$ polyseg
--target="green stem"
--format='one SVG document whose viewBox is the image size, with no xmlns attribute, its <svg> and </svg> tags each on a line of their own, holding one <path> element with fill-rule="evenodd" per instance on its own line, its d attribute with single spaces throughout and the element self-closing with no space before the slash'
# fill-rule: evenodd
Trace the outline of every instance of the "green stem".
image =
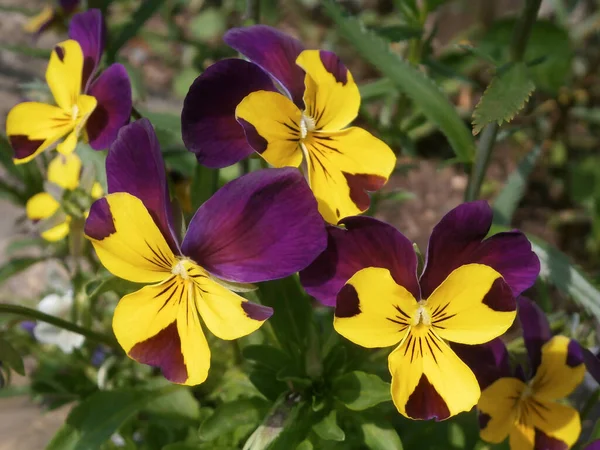
<svg viewBox="0 0 600 450">
<path fill-rule="evenodd" d="M 9 314 L 14 314 L 41 321 L 84 336 L 95 341 L 105 344 L 116 349 L 120 349 L 120 347 L 116 340 L 113 336 L 103 334 L 95 332 L 86 328 L 81 327 L 77 325 L 54 316 L 49 315 L 33 309 L 16 305 L 0 304 L 0 314 L 4 313 Z"/>
<path fill-rule="evenodd" d="M 260 23 L 260 0 L 246 0 L 246 9 L 244 17 L 244 21 L 245 25 L 252 25 Z"/>
<path fill-rule="evenodd" d="M 479 196 L 482 184 L 489 165 L 499 127 L 495 122 L 486 126 L 483 131 L 478 146 L 477 151 L 465 195 L 465 201 L 471 201 L 476 200 Z M 526 0 L 525 6 L 513 32 L 510 48 L 511 62 L 515 63 L 522 60 L 525 52 L 532 28 L 536 20 L 539 8 L 541 4 L 541 0 Z"/>
</svg>

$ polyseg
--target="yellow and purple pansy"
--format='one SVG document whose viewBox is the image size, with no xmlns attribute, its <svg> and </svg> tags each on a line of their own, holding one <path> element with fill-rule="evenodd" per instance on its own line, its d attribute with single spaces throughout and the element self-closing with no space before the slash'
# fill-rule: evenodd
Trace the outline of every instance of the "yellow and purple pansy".
<svg viewBox="0 0 600 450">
<path fill-rule="evenodd" d="M 335 224 L 342 218 L 364 212 L 370 205 L 368 192 L 377 191 L 386 183 L 395 166 L 396 156 L 386 144 L 361 128 L 348 126 L 358 115 L 360 103 L 359 90 L 350 72 L 333 52 L 321 50 L 305 50 L 300 42 L 271 27 L 258 25 L 252 27 L 233 29 L 227 32 L 224 41 L 250 60 L 228 59 L 215 63 L 194 81 L 186 97 L 182 114 L 183 139 L 188 149 L 194 153 L 201 164 L 216 168 L 225 167 L 241 160 L 256 152 L 274 167 L 302 167 L 318 203 L 320 212 L 327 222 Z"/>
<path fill-rule="evenodd" d="M 225 185 L 200 207 L 192 219 L 183 240 L 179 240 L 174 228 L 163 160 L 157 139 L 150 122 L 144 119 L 123 127 L 109 151 L 106 166 L 109 194 L 93 204 L 85 226 L 85 234 L 91 241 L 102 264 L 117 277 L 148 285 L 120 300 L 114 314 L 113 327 L 117 340 L 130 357 L 139 362 L 161 368 L 165 377 L 175 383 L 194 385 L 206 380 L 210 364 L 210 352 L 201 322 L 218 338 L 228 340 L 240 338 L 257 330 L 272 313 L 271 308 L 252 303 L 230 290 L 245 284 L 286 277 L 304 268 L 325 249 L 327 237 L 324 224 L 307 183 L 298 171 L 289 168 L 260 170 L 241 177 Z"/>
<path fill-rule="evenodd" d="M 81 186 L 82 163 L 77 154 L 73 153 L 67 155 L 58 155 L 48 164 L 47 179 L 50 184 L 45 186 L 52 192 L 40 192 L 29 199 L 26 205 L 26 214 L 29 219 L 35 222 L 42 222 L 41 238 L 53 242 L 65 238 L 69 232 L 73 212 L 61 208 L 61 202 L 64 198 L 66 193 L 71 193 L 80 187 L 85 191 L 87 186 Z M 100 183 L 90 183 L 86 198 L 98 199 L 104 194 Z M 79 213 L 86 214 L 82 208 Z"/>
<path fill-rule="evenodd" d="M 40 153 L 55 146 L 59 153 L 66 155 L 73 152 L 81 132 L 94 150 L 106 149 L 114 140 L 119 129 L 129 121 L 132 105 L 131 88 L 129 78 L 125 68 L 120 64 L 113 64 L 94 79 L 103 50 L 105 29 L 100 10 L 94 9 L 75 15 L 70 23 L 69 32 L 70 39 L 57 44 L 52 51 L 46 74 L 46 80 L 57 105 L 34 102 L 21 103 L 12 108 L 7 117 L 6 130 L 8 138 L 14 151 L 14 162 L 18 164 L 28 162 Z"/>
<path fill-rule="evenodd" d="M 369 217 L 350 217 L 340 221 L 344 228 L 328 226 L 328 247 L 314 263 L 300 273 L 301 281 L 307 292 L 326 305 L 335 306 L 334 327 L 342 335 L 356 344 L 369 348 L 396 346 L 389 356 L 388 361 L 392 379 L 391 392 L 393 401 L 400 414 L 413 419 L 445 419 L 475 406 L 480 396 L 480 389 L 474 374 L 452 349 L 449 343 L 482 344 L 504 333 L 513 322 L 516 315 L 516 296 L 533 284 L 540 270 L 539 261 L 526 237 L 518 231 L 500 233 L 486 239 L 492 222 L 492 210 L 485 201 L 464 203 L 448 213 L 435 227 L 430 238 L 424 270 L 419 278 L 417 272 L 418 260 L 411 241 L 390 225 Z"/>
<path fill-rule="evenodd" d="M 508 437 L 511 450 L 565 450 L 571 448 L 578 440 L 581 430 L 581 420 L 576 409 L 559 402 L 570 394 L 582 382 L 585 372 L 582 349 L 576 341 L 564 336 L 552 336 L 550 327 L 545 315 L 537 305 L 525 297 L 518 297 L 518 314 L 529 359 L 528 375 L 519 364 L 513 370 L 509 363 L 509 356 L 505 346 L 499 338 L 477 349 L 455 348 L 476 374 L 483 392 L 478 404 L 481 439 L 491 443 L 501 443 Z"/>
<path fill-rule="evenodd" d="M 60 0 L 54 2 L 50 5 L 45 6 L 39 14 L 31 18 L 24 26 L 25 31 L 33 34 L 38 35 L 55 25 L 60 23 L 67 18 L 77 10 L 81 0 Z"/>
</svg>

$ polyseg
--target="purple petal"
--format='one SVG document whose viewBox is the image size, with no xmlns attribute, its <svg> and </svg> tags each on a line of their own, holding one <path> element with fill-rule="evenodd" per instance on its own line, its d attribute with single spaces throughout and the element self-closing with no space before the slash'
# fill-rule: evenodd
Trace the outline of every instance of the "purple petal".
<svg viewBox="0 0 600 450">
<path fill-rule="evenodd" d="M 416 299 L 420 299 L 419 287 L 416 274 L 417 266 L 417 258 L 411 242 L 391 225 L 369 217 L 348 217 L 341 221 L 345 229 L 332 226 L 328 227 L 328 244 L 326 250 L 308 267 L 300 273 L 300 280 L 305 290 L 322 303 L 328 306 L 336 306 L 336 297 L 339 291 L 352 276 L 361 269 L 368 267 L 388 268 L 396 283 L 405 287 Z"/>
<path fill-rule="evenodd" d="M 79 6 L 80 0 L 59 0 L 59 4 L 61 8 L 64 12 L 68 14 L 72 12 Z"/>
<path fill-rule="evenodd" d="M 163 159 L 156 134 L 150 122 L 146 119 L 141 119 L 121 128 L 116 139 L 110 148 L 106 162 L 107 181 L 109 193 L 126 192 L 140 199 L 151 215 L 175 254 L 179 254 L 178 246 L 175 236 L 173 225 L 170 200 Z"/>
<path fill-rule="evenodd" d="M 594 355 L 590 350 L 583 348 L 583 358 L 588 372 L 600 385 L 600 354 Z"/>
<path fill-rule="evenodd" d="M 113 64 L 106 69 L 94 82 L 88 92 L 97 99 L 97 106 L 86 122 L 86 130 L 88 134 L 90 146 L 96 150 L 101 150 L 109 147 L 114 141 L 120 128 L 127 124 L 131 115 L 132 103 L 132 96 L 130 80 L 125 67 L 120 64 Z"/>
<path fill-rule="evenodd" d="M 551 339 L 552 335 L 549 323 L 544 313 L 539 306 L 529 299 L 523 296 L 517 298 L 518 306 L 518 317 L 521 324 L 523 336 L 531 365 L 530 370 L 531 377 L 535 373 L 541 361 L 541 351 L 544 344 Z"/>
<path fill-rule="evenodd" d="M 506 346 L 499 337 L 487 343 L 480 345 L 470 345 L 451 343 L 451 347 L 461 359 L 465 362 L 473 372 L 479 382 L 482 391 L 498 379 L 505 377 L 512 377 L 511 372 L 509 356 Z"/>
<path fill-rule="evenodd" d="M 425 268 L 420 280 L 422 295 L 426 299 L 453 270 L 465 264 L 478 263 L 490 266 L 501 274 L 516 296 L 533 285 L 539 273 L 540 263 L 525 235 L 518 231 L 499 233 L 484 241 L 492 222 L 492 211 L 486 201 L 463 203 L 451 211 L 435 226 L 429 241 Z"/>
<path fill-rule="evenodd" d="M 533 450 L 569 450 L 569 445 L 565 442 L 559 439 L 550 436 L 544 433 L 542 430 L 535 428 L 534 443 Z"/>
<path fill-rule="evenodd" d="M 600 450 L 600 439 L 598 440 L 596 440 L 587 445 L 584 450 Z"/>
<path fill-rule="evenodd" d="M 296 39 L 274 28 L 262 24 L 248 27 L 231 29 L 224 35 L 224 41 L 233 48 L 267 72 L 280 83 L 289 96 L 300 109 L 304 109 L 303 97 L 305 86 L 305 73 L 296 63 L 297 56 L 305 49 L 302 43 Z"/>
<path fill-rule="evenodd" d="M 104 47 L 106 29 L 100 9 L 89 9 L 91 10 L 74 15 L 69 26 L 69 38 L 76 40 L 81 46 L 84 58 L 84 63 L 82 79 L 82 91 L 86 93 L 101 58 Z"/>
<path fill-rule="evenodd" d="M 114 220 L 108 202 L 104 196 L 94 202 L 91 206 L 88 217 L 86 220 L 84 230 L 85 234 L 90 237 L 97 240 L 102 240 L 117 232 L 114 224 Z"/>
<path fill-rule="evenodd" d="M 241 177 L 225 185 L 201 206 L 191 221 L 182 245 L 182 252 L 217 277 L 236 282 L 259 282 L 285 277 L 305 268 L 324 250 L 327 241 L 324 222 L 318 211 L 316 201 L 301 173 L 293 168 L 260 170 Z"/>
<path fill-rule="evenodd" d="M 255 151 L 248 143 L 243 129 L 235 119 L 235 109 L 242 99 L 252 92 L 262 90 L 277 91 L 269 76 L 256 65 L 239 59 L 227 59 L 214 64 L 194 81 L 185 99 L 182 114 L 182 136 L 186 147 L 196 155 L 199 163 L 212 168 L 221 168 L 229 166 L 245 158 Z"/>
</svg>

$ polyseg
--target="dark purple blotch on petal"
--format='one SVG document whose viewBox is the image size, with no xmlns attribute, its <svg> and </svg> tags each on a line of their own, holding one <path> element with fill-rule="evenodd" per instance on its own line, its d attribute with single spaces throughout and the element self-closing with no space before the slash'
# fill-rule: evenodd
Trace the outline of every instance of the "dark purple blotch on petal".
<svg viewBox="0 0 600 450">
<path fill-rule="evenodd" d="M 478 381 L 482 391 L 499 379 L 512 376 L 511 371 L 509 355 L 505 345 L 499 337 L 487 343 L 479 345 L 470 345 L 454 343 L 450 343 L 450 345 L 460 359 L 472 370 Z"/>
<path fill-rule="evenodd" d="M 335 316 L 341 318 L 346 318 L 353 317 L 360 314 L 360 300 L 357 292 L 354 286 L 350 284 L 345 284 L 341 289 L 337 296 L 337 299 L 335 311 Z"/>
<path fill-rule="evenodd" d="M 585 362 L 588 373 L 600 384 L 600 352 L 598 355 L 594 355 L 589 349 L 582 349 L 584 362 Z"/>
<path fill-rule="evenodd" d="M 568 345 L 567 355 L 566 360 L 566 364 L 570 367 L 575 367 L 580 365 L 584 363 L 584 360 L 582 348 L 579 343 L 575 339 L 571 339 Z"/>
<path fill-rule="evenodd" d="M 515 311 L 517 307 L 516 301 L 510 288 L 502 278 L 498 278 L 493 283 L 490 289 L 481 302 L 496 312 L 508 312 Z"/>
<path fill-rule="evenodd" d="M 69 25 L 69 38 L 75 40 L 80 44 L 83 54 L 84 60 L 84 64 L 82 76 L 82 91 L 86 92 L 93 78 L 101 58 L 104 48 L 106 29 L 100 9 L 90 9 L 90 10 L 76 14 L 72 18 Z"/>
<path fill-rule="evenodd" d="M 518 316 L 521 326 L 525 345 L 528 353 L 530 364 L 530 375 L 533 376 L 536 372 L 538 367 L 541 362 L 542 346 L 551 339 L 552 335 L 549 323 L 546 316 L 539 306 L 529 299 L 523 296 L 517 298 L 518 306 Z"/>
<path fill-rule="evenodd" d="M 300 272 L 300 280 L 305 290 L 312 296 L 327 306 L 335 306 L 337 294 L 350 278 L 361 269 L 368 267 L 385 268 L 389 270 L 396 283 L 407 289 L 417 300 L 421 299 L 417 277 L 417 258 L 411 242 L 391 225 L 373 218 L 356 216 L 343 219 L 340 223 L 346 228 L 327 226 L 328 242 L 326 250 L 308 267 Z"/>
<path fill-rule="evenodd" d="M 228 59 L 218 62 L 209 67 L 193 82 L 185 99 L 181 119 L 183 141 L 188 150 L 194 153 L 201 164 L 213 168 L 221 168 L 229 166 L 251 155 L 254 151 L 247 141 L 244 130 L 236 120 L 235 111 L 238 104 L 250 93 L 263 90 L 276 91 L 274 84 L 268 75 L 256 65 L 240 59 Z"/>
<path fill-rule="evenodd" d="M 534 446 L 534 450 L 568 450 L 569 446 L 564 442 L 558 439 L 549 436 L 542 431 L 536 428 L 535 431 Z"/>
<path fill-rule="evenodd" d="M 242 302 L 241 306 L 244 311 L 248 317 L 254 320 L 261 321 L 267 320 L 269 318 L 273 315 L 273 308 L 265 306 L 254 303 L 247 301 L 249 302 Z"/>
<path fill-rule="evenodd" d="M 252 148 L 255 152 L 262 153 L 267 149 L 268 145 L 268 141 L 264 137 L 259 134 L 254 125 L 245 120 L 241 118 L 238 118 L 237 121 L 243 129 L 248 143 Z"/>
<path fill-rule="evenodd" d="M 44 142 L 42 139 L 34 140 L 25 135 L 9 135 L 8 138 L 11 145 L 14 151 L 14 159 L 23 159 L 33 154 Z"/>
<path fill-rule="evenodd" d="M 108 188 L 108 193 L 125 192 L 131 194 L 141 200 L 165 238 L 171 249 L 175 254 L 179 254 L 179 248 L 174 231 L 170 199 L 166 177 L 164 162 L 157 137 L 151 123 L 146 119 L 141 119 L 119 129 L 117 138 L 111 146 L 107 156 L 106 165 Z"/>
<path fill-rule="evenodd" d="M 348 184 L 350 192 L 350 197 L 354 204 L 362 211 L 368 209 L 370 205 L 370 197 L 368 193 L 377 191 L 383 187 L 387 180 L 383 177 L 371 174 L 353 174 L 342 172 Z"/>
<path fill-rule="evenodd" d="M 106 198 L 100 198 L 93 203 L 90 209 L 89 215 L 85 222 L 84 233 L 89 237 L 96 240 L 101 240 L 106 238 L 116 232 L 114 221 L 108 202 Z"/>
<path fill-rule="evenodd" d="M 479 428 L 482 430 L 486 428 L 488 424 L 491 419 L 491 416 L 485 413 L 481 412 L 478 413 L 478 418 Z"/>
<path fill-rule="evenodd" d="M 434 228 L 429 241 L 425 268 L 420 280 L 423 297 L 428 297 L 452 271 L 464 264 L 475 263 L 488 265 L 501 274 L 516 296 L 533 285 L 539 273 L 540 263 L 525 235 L 518 231 L 499 233 L 485 240 L 492 223 L 492 210 L 486 201 L 476 201 L 462 204 L 447 213 Z"/>
<path fill-rule="evenodd" d="M 296 60 L 300 53 L 304 50 L 304 46 L 296 39 L 274 28 L 262 24 L 248 27 L 231 29 L 224 36 L 224 41 L 231 47 L 242 54 L 252 62 L 256 64 L 278 81 L 288 95 L 300 109 L 304 109 L 303 95 L 305 87 L 304 83 L 305 75 L 304 71 L 296 64 Z"/>
<path fill-rule="evenodd" d="M 413 393 L 410 395 L 405 407 L 406 414 L 410 417 L 414 419 L 428 420 L 433 419 L 437 421 L 443 420 L 450 417 L 450 412 L 444 400 L 427 378 L 423 373 Z"/>
<path fill-rule="evenodd" d="M 129 122 L 132 108 L 132 95 L 131 86 L 128 74 L 124 66 L 120 64 L 112 64 L 94 81 L 89 90 L 89 94 L 96 98 L 97 106 L 88 119 L 85 125 L 91 147 L 96 150 L 102 150 L 108 148 L 115 140 L 120 129 Z"/>
<path fill-rule="evenodd" d="M 160 368 L 165 378 L 174 383 L 183 383 L 187 380 L 188 376 L 186 367 L 181 349 L 181 342 L 175 321 L 154 336 L 142 342 L 136 344 L 129 352 L 129 356 L 135 360 L 141 363 Z"/>
<path fill-rule="evenodd" d="M 54 50 L 61 62 L 64 62 L 65 55 L 65 51 L 64 47 L 60 46 L 61 45 L 56 45 L 54 48 Z"/>
<path fill-rule="evenodd" d="M 347 84 L 348 78 L 348 70 L 335 53 L 328 51 L 321 50 L 319 53 L 322 63 L 326 70 L 334 76 L 337 82 L 343 85 Z"/>
<path fill-rule="evenodd" d="M 294 168 L 260 170 L 243 176 L 226 184 L 201 206 L 191 221 L 182 245 L 183 254 L 189 257 L 215 276 L 228 281 L 247 283 L 259 282 L 286 277 L 306 267 L 325 249 L 327 237 L 324 222 L 318 211 L 316 200 L 301 173 Z"/>
</svg>

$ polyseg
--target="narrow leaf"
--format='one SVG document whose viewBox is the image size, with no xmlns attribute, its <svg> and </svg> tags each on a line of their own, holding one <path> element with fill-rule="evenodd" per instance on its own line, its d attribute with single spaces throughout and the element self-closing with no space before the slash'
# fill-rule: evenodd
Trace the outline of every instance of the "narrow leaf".
<svg viewBox="0 0 600 450">
<path fill-rule="evenodd" d="M 25 375 L 25 371 L 23 361 L 20 355 L 14 348 L 11 344 L 4 339 L 0 337 L 0 362 L 5 365 L 13 369 L 14 371 L 23 376 Z"/>
<path fill-rule="evenodd" d="M 380 403 L 391 400 L 390 384 L 385 382 L 375 375 L 359 371 L 354 371 L 343 375 L 336 379 L 333 384 L 333 395 L 348 408 L 355 411 L 361 411 L 372 407 Z"/>
<path fill-rule="evenodd" d="M 535 88 L 535 86 L 529 75 L 528 69 L 524 63 L 517 63 L 512 65 L 505 70 L 497 72 L 481 99 L 477 105 L 473 114 L 473 135 L 478 134 L 484 126 L 490 123 L 496 122 L 500 125 L 504 122 L 510 122 L 514 117 L 525 105 Z"/>
<path fill-rule="evenodd" d="M 357 19 L 345 16 L 339 6 L 332 0 L 323 2 L 324 9 L 337 25 L 337 29 L 354 47 L 359 54 L 393 82 L 397 89 L 404 93 L 420 108 L 430 121 L 437 125 L 446 136 L 455 153 L 461 161 L 468 162 L 472 160 L 475 152 L 474 140 L 462 120 L 453 106 L 432 80 L 390 51 L 388 42 L 365 28 Z"/>
</svg>

